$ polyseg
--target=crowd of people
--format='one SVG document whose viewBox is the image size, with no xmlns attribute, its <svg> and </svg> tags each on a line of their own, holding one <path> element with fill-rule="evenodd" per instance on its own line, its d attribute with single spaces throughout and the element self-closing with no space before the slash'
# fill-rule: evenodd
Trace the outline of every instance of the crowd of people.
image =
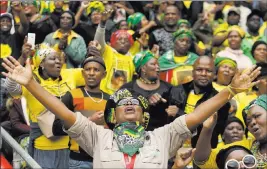
<svg viewBox="0 0 267 169">
<path fill-rule="evenodd" d="M 1 90 L 0 94 L 1 112 L 1 124 L 34 159 L 43 169 L 66 168 L 78 169 L 83 168 L 143 168 L 214 169 L 230 169 L 267 168 L 267 0 L 230 2 L 216 1 L 77 1 L 34 1 L 0 1 L 0 54 Z M 8 161 L 12 162 L 12 148 L 3 142 L 2 153 Z M 21 160 L 21 168 L 29 168 L 24 160 Z"/>
</svg>

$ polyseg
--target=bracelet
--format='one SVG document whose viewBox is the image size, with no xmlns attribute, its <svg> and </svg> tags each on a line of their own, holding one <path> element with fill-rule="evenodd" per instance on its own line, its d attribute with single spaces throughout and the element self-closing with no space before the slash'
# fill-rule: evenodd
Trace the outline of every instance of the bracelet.
<svg viewBox="0 0 267 169">
<path fill-rule="evenodd" d="M 230 93 L 228 97 L 229 100 L 231 98 L 231 94 L 233 98 L 236 94 L 237 93 L 233 92 L 232 88 L 235 89 L 229 85 L 228 84 L 227 89 Z"/>
</svg>

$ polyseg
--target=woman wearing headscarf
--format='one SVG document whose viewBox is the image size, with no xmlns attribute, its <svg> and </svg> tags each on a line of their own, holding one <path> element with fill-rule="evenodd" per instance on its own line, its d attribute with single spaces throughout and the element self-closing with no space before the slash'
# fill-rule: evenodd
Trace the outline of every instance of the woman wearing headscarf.
<svg viewBox="0 0 267 169">
<path fill-rule="evenodd" d="M 124 84 L 131 81 L 135 71 L 134 65 L 132 60 L 132 56 L 129 51 L 130 47 L 133 45 L 134 41 L 131 34 L 126 30 L 118 30 L 112 33 L 110 41 L 110 45 L 107 44 L 105 40 L 105 30 L 106 32 L 105 26 L 106 22 L 111 14 L 112 10 L 102 12 L 101 21 L 97 29 L 94 40 L 98 41 L 101 46 L 101 55 L 105 61 L 107 73 L 106 77 L 102 80 L 101 85 L 101 90 L 111 95 L 116 91 Z M 120 79 L 115 79 L 120 76 Z M 121 82 L 116 82 L 119 81 Z"/>
<path fill-rule="evenodd" d="M 256 63 L 258 63 L 262 62 L 267 63 L 267 43 L 263 41 L 256 41 L 253 45 L 251 50 L 251 54 L 256 61 Z"/>
<path fill-rule="evenodd" d="M 159 79 L 159 67 L 157 59 L 153 53 L 149 51 L 145 51 L 137 54 L 134 59 L 135 70 L 137 74 L 137 78 L 131 82 L 127 83 L 120 88 L 123 89 L 131 89 L 141 94 L 150 101 L 151 105 L 149 110 L 150 118 L 147 129 L 148 131 L 152 131 L 157 128 L 161 127 L 171 122 L 176 114 L 176 112 L 170 112 L 173 106 L 168 109 L 169 105 L 171 104 L 169 98 L 171 85 Z M 163 101 L 160 99 L 164 99 Z"/>
<path fill-rule="evenodd" d="M 212 133 L 216 124 L 217 116 L 217 114 L 215 114 L 203 123 L 203 128 L 197 143 L 196 150 L 194 158 L 194 163 L 199 167 L 204 169 L 207 168 L 218 168 L 218 166 L 216 166 L 216 160 L 219 152 L 222 150 L 234 145 L 241 145 L 247 147 L 245 148 L 250 148 L 252 144 L 253 140 L 254 139 L 247 139 L 245 136 L 245 128 L 243 122 L 239 119 L 237 117 L 231 116 L 228 118 L 223 132 L 222 139 L 223 137 L 222 142 L 218 144 L 216 148 L 212 149 L 211 146 L 210 141 L 209 141 L 212 136 Z"/>
<path fill-rule="evenodd" d="M 239 110 L 238 112 L 238 116 L 241 120 L 242 119 L 242 111 L 250 102 L 254 100 L 261 95 L 266 94 L 267 94 L 267 63 L 262 63 L 262 62 L 260 63 L 256 63 L 257 67 L 261 67 L 261 72 L 257 78 L 256 80 L 260 81 L 259 82 L 258 84 L 253 87 L 253 88 L 246 92 L 240 93 L 238 95 L 234 96 L 239 99 L 241 104 L 240 104 L 239 108 L 240 106 L 241 113 Z"/>
<path fill-rule="evenodd" d="M 135 41 L 133 45 L 130 49 L 129 51 L 133 56 L 139 52 L 144 50 L 148 48 L 148 41 L 149 37 L 148 32 L 152 27 L 156 26 L 156 25 L 155 21 L 148 21 L 145 15 L 139 12 L 138 12 L 129 16 L 127 20 L 127 23 L 130 30 L 129 30 L 133 37 L 134 41 Z"/>
<path fill-rule="evenodd" d="M 199 39 L 195 38 L 194 42 L 193 40 L 191 46 L 189 50 L 199 55 L 204 55 L 206 50 L 206 48 L 205 44 L 201 41 Z M 187 20 L 183 19 L 179 19 L 177 23 L 177 29 L 180 30 L 180 29 L 191 30 L 195 33 L 194 30 L 190 29 L 192 28 L 190 22 Z"/>
<path fill-rule="evenodd" d="M 85 58 L 87 50 L 86 45 L 82 37 L 73 31 L 72 28 L 74 26 L 75 22 L 75 15 L 70 11 L 65 11 L 61 13 L 60 22 L 60 27 L 57 31 L 53 32 L 46 36 L 44 43 L 48 43 L 49 45 L 54 47 L 54 48 L 63 52 L 66 56 L 66 65 L 63 67 L 70 68 L 79 68 L 82 62 Z"/>
<path fill-rule="evenodd" d="M 257 168 L 262 169 L 267 167 L 267 119 L 267 95 L 263 94 L 253 101 L 244 109 L 243 114 L 244 120 L 250 133 L 254 136 L 256 140 L 255 141 L 252 146 L 250 150 L 251 150 L 253 154 L 256 158 L 258 162 Z"/>
<path fill-rule="evenodd" d="M 48 138 L 45 136 L 38 123 L 38 116 L 46 110 L 46 107 L 39 102 L 34 96 L 30 94 L 28 90 L 11 79 L 7 78 L 6 85 L 9 93 L 14 97 L 23 96 L 25 97 L 29 114 L 30 126 L 31 129 L 30 132 L 29 153 L 42 168 L 68 168 L 69 162 L 69 136 L 56 136 L 52 138 Z M 82 77 L 82 73 L 81 69 L 62 69 L 61 53 L 52 48 L 47 45 L 43 44 L 37 51 L 34 61 L 36 67 L 33 71 L 33 76 L 36 82 L 52 95 L 59 98 L 72 89 L 76 88 L 77 86 L 81 86 L 85 83 Z M 22 53 L 23 53 L 19 60 L 23 65 L 26 59 L 32 54 L 31 45 L 26 43 L 23 47 Z"/>
<path fill-rule="evenodd" d="M 245 32 L 238 26 L 230 26 L 232 27 L 228 28 L 228 37 L 229 47 L 226 47 L 224 50 L 217 53 L 216 57 L 227 57 L 232 59 L 236 61 L 237 63 L 237 68 L 240 69 L 244 69 L 252 67 L 252 66 L 254 63 L 252 58 L 244 54 L 244 53 L 241 48 L 241 42 L 245 35 Z"/>
<path fill-rule="evenodd" d="M 194 53 L 192 53 L 189 49 L 194 39 L 193 31 L 182 29 L 173 33 L 174 49 L 175 50 L 172 50 L 168 51 L 161 56 L 158 61 L 160 66 L 160 78 L 165 81 L 170 83 L 175 86 L 181 84 L 186 83 L 192 80 L 192 72 L 193 68 L 192 66 L 198 57 L 199 56 Z"/>
<path fill-rule="evenodd" d="M 226 103 L 237 93 L 247 90 L 251 86 L 259 82 L 252 82 L 260 72 L 260 68 L 256 69 L 252 68 L 245 72 L 237 74 L 227 89 L 225 89 L 196 108 L 194 112 L 177 118 L 171 123 L 155 130 L 146 132 L 145 128 L 148 119 L 146 117 L 148 105 L 148 101 L 141 94 L 135 94 L 126 89 L 117 91 L 109 100 L 106 107 L 108 112 L 114 112 L 114 129 L 112 130 L 98 126 L 83 116 L 79 112 L 75 113 L 67 109 L 67 107 L 56 98 L 43 89 L 37 82 L 33 80 L 29 58 L 27 61 L 26 67 L 22 67 L 14 58 L 10 57 L 4 60 L 3 66 L 9 71 L 2 74 L 25 86 L 28 91 L 60 119 L 64 121 L 64 127 L 66 132 L 77 141 L 80 146 L 90 155 L 94 157 L 93 168 L 167 168 L 168 159 L 174 156 L 179 148 L 185 140 L 191 137 L 194 130 L 210 116 Z"/>
</svg>

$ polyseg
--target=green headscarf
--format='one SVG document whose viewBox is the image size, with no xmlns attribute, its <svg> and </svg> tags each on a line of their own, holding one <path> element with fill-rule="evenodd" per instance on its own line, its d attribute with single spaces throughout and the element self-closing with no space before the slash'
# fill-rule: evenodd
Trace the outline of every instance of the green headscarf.
<svg viewBox="0 0 267 169">
<path fill-rule="evenodd" d="M 267 94 L 262 94 L 264 95 L 261 95 L 256 99 L 253 101 L 247 106 L 246 106 L 244 110 L 245 110 L 245 113 L 247 113 L 249 109 L 255 106 L 256 105 L 261 107 L 267 111 Z"/>
<path fill-rule="evenodd" d="M 153 58 L 156 58 L 152 52 L 148 51 L 142 51 L 144 52 L 137 53 L 134 58 L 133 60 L 135 67 L 136 73 L 138 73 L 139 72 L 141 67 L 145 65 L 147 62 Z"/>
<path fill-rule="evenodd" d="M 185 24 L 189 27 L 191 27 L 191 25 L 189 21 L 184 19 L 179 19 L 177 23 L 177 25 L 179 28 L 181 24 Z"/>
<path fill-rule="evenodd" d="M 141 21 L 144 16 L 145 18 L 145 15 L 139 12 L 135 13 L 129 16 L 127 20 L 127 25 L 128 23 L 129 28 L 135 30 L 135 28 Z"/>
<path fill-rule="evenodd" d="M 182 38 L 187 37 L 193 40 L 195 40 L 195 37 L 192 31 L 190 30 L 181 29 L 177 30 L 177 31 L 173 33 L 173 41 L 175 42 L 178 37 L 179 39 Z"/>
<path fill-rule="evenodd" d="M 235 68 L 237 67 L 237 64 L 235 60 L 225 57 L 216 57 L 215 62 L 215 66 L 218 67 L 222 65 L 222 64 L 226 64 L 230 65 Z"/>
</svg>

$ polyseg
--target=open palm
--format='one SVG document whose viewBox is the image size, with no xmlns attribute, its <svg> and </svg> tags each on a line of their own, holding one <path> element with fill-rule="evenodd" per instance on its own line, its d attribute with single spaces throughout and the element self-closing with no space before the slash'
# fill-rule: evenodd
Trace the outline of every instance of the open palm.
<svg viewBox="0 0 267 169">
<path fill-rule="evenodd" d="M 7 73 L 3 72 L 1 73 L 5 76 L 13 80 L 22 85 L 27 85 L 32 78 L 32 71 L 29 58 L 28 60 L 27 58 L 26 65 L 24 68 L 21 64 L 20 66 L 20 64 L 16 59 L 11 56 L 10 56 L 7 58 L 3 59 L 3 63 L 2 64 L 4 68 L 8 71 Z"/>
<path fill-rule="evenodd" d="M 260 69 L 262 68 L 258 67 L 256 70 L 255 67 L 257 66 L 253 66 L 252 68 L 247 69 L 243 71 L 238 71 L 233 78 L 231 83 L 230 85 L 233 90 L 237 93 L 239 93 L 245 91 L 258 83 L 260 81 L 253 82 L 257 77 L 260 73 Z"/>
</svg>

